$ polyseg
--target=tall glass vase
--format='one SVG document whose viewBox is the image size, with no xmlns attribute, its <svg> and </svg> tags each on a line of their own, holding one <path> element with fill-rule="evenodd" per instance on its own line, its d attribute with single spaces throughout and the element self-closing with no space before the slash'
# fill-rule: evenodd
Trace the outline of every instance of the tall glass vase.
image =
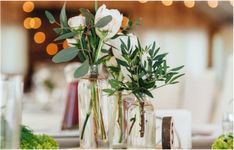
<svg viewBox="0 0 234 150">
<path fill-rule="evenodd" d="M 110 105 L 109 109 L 110 114 L 109 121 L 109 135 L 110 147 L 113 148 L 127 148 L 127 108 L 128 104 L 127 100 L 129 97 L 130 96 L 125 93 L 121 92 L 116 93 L 118 94 L 113 95 L 111 100 L 109 104 Z"/>
<path fill-rule="evenodd" d="M 77 68 L 82 64 L 78 63 L 71 63 L 66 66 L 64 70 L 66 81 L 68 85 L 67 95 L 66 99 L 66 103 L 64 115 L 61 129 L 63 130 L 70 129 L 78 129 L 79 122 L 78 121 L 78 79 L 75 79 L 74 77 L 74 73 Z"/>
<path fill-rule="evenodd" d="M 108 134 L 107 136 L 108 128 L 108 107 L 109 99 L 108 95 L 102 90 L 108 88 L 108 83 L 106 79 L 98 74 L 98 68 L 96 65 L 92 65 L 91 67 L 90 65 L 90 71 L 89 75 L 81 79 L 80 79 L 78 87 L 79 91 L 78 95 L 79 107 L 79 125 L 80 143 L 80 147 L 83 148 L 105 148 L 109 147 Z"/>
<path fill-rule="evenodd" d="M 156 138 L 156 132 L 155 113 L 154 108 L 150 101 L 148 100 L 146 96 L 142 99 L 144 100 L 139 100 L 135 99 L 129 107 L 128 110 L 128 147 L 133 148 L 155 148 L 156 146 L 156 142 L 155 144 Z"/>
</svg>

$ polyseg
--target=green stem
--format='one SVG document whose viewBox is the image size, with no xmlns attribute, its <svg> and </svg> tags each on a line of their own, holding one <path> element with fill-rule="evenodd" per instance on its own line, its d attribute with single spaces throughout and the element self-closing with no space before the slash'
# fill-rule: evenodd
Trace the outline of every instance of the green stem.
<svg viewBox="0 0 234 150">
<path fill-rule="evenodd" d="M 122 108 L 123 110 L 122 105 L 123 105 L 122 96 L 120 92 L 118 94 L 118 112 L 119 110 L 118 115 L 118 121 L 120 128 L 120 132 L 119 143 L 121 143 L 123 139 L 123 117 L 122 112 L 123 114 L 122 110 L 123 112 Z"/>
<path fill-rule="evenodd" d="M 96 51 L 95 50 L 94 63 L 97 63 L 100 53 L 101 49 L 103 45 L 103 41 L 104 43 L 103 39 L 100 39 L 98 47 Z"/>
<path fill-rule="evenodd" d="M 94 81 L 92 81 L 92 92 L 91 90 L 92 94 L 91 92 L 93 98 L 92 99 L 94 106 L 93 108 L 95 120 L 97 121 L 98 128 L 99 126 L 101 130 L 101 133 L 102 139 L 106 139 L 105 127 L 104 126 L 103 117 L 102 112 L 100 108 L 98 93 L 98 90 L 96 86 L 96 80 Z"/>
<path fill-rule="evenodd" d="M 84 52 L 84 48 L 82 42 L 82 38 L 81 40 L 82 36 L 79 36 L 80 46 L 81 44 L 82 53 L 86 60 L 87 57 Z"/>
<path fill-rule="evenodd" d="M 98 9 L 98 2 L 99 1 L 95 0 L 95 11 L 99 10 Z"/>
<path fill-rule="evenodd" d="M 84 132 L 89 118 L 90 114 L 91 113 L 87 113 L 86 116 L 84 124 L 82 130 L 81 136 L 81 140 L 83 140 Z"/>
<path fill-rule="evenodd" d="M 81 136 L 81 140 L 83 140 L 83 138 L 86 126 L 91 113 L 92 107 L 93 107 L 92 104 L 92 100 L 91 98 L 90 103 L 89 110 L 86 115 L 86 116 L 83 127 L 82 128 Z"/>
</svg>

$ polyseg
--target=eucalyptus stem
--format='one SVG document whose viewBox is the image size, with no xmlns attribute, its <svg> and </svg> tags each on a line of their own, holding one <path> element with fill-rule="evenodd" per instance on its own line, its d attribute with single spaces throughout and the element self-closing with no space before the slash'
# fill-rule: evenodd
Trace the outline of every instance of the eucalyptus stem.
<svg viewBox="0 0 234 150">
<path fill-rule="evenodd" d="M 103 45 L 103 41 L 104 43 L 103 39 L 100 39 L 97 50 L 95 51 L 94 62 L 95 64 L 98 60 L 101 49 Z"/>
</svg>

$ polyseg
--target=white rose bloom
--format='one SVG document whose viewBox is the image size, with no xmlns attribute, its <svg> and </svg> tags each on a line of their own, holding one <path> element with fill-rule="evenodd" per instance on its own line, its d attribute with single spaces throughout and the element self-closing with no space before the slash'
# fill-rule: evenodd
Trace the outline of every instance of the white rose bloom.
<svg viewBox="0 0 234 150">
<path fill-rule="evenodd" d="M 114 57 L 119 59 L 122 60 L 127 61 L 123 58 L 122 54 L 121 49 L 121 39 L 127 46 L 128 37 L 130 37 L 130 41 L 131 43 L 130 47 L 132 48 L 136 48 L 134 47 L 137 46 L 138 42 L 137 41 L 137 37 L 133 34 L 129 34 L 127 35 L 119 36 L 118 38 L 111 40 L 108 41 L 108 45 L 109 44 L 115 47 L 116 48 L 112 48 L 112 50 Z M 130 80 L 129 76 L 130 74 L 128 70 L 124 67 L 121 66 L 121 72 L 122 72 L 125 79 L 126 80 Z M 117 63 L 115 59 L 111 59 L 108 63 L 108 64 L 116 66 L 114 65 L 116 64 L 117 66 Z"/>
<path fill-rule="evenodd" d="M 109 15 L 112 16 L 112 20 L 105 26 L 101 28 L 96 29 L 96 32 L 99 37 L 104 38 L 104 40 L 107 40 L 111 38 L 118 33 L 119 28 L 120 29 L 123 17 L 122 13 L 121 15 L 120 12 L 116 9 L 110 9 L 110 10 L 105 7 L 107 6 L 103 4 L 97 11 L 95 17 L 95 24 L 102 18 Z M 105 37 L 101 37 L 103 36 L 101 32 L 103 31 L 108 31 L 107 35 Z"/>
<path fill-rule="evenodd" d="M 121 47 L 121 40 L 127 45 L 128 38 L 130 38 L 130 43 L 131 43 L 130 47 L 133 48 L 135 48 L 136 47 L 138 43 L 137 38 L 137 36 L 133 34 L 129 34 L 127 35 L 119 36 L 118 38 L 111 40 L 108 41 L 108 44 L 112 45 L 114 47 L 113 49 L 113 53 L 115 57 L 119 59 L 123 59 L 125 58 L 122 58 Z"/>
<path fill-rule="evenodd" d="M 84 27 L 86 24 L 85 19 L 86 18 L 81 15 L 80 15 L 78 16 L 77 16 L 69 18 L 68 23 L 69 27 L 73 28 L 74 29 L 79 29 L 80 27 Z"/>
</svg>

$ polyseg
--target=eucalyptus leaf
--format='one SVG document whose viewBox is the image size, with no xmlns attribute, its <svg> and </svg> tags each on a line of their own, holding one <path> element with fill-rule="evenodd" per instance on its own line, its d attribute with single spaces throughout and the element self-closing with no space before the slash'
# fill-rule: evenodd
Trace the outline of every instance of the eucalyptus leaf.
<svg viewBox="0 0 234 150">
<path fill-rule="evenodd" d="M 58 34 L 59 34 L 63 32 L 63 29 L 61 28 L 53 28 L 53 31 Z"/>
<path fill-rule="evenodd" d="M 65 2 L 61 10 L 60 15 L 60 23 L 62 27 L 68 27 L 68 23 L 66 13 L 66 2 Z"/>
<path fill-rule="evenodd" d="M 71 60 L 75 58 L 77 55 L 79 51 L 78 49 L 73 47 L 69 47 L 69 48 L 64 49 L 58 52 L 52 59 L 53 62 L 58 63 L 66 62 Z"/>
<path fill-rule="evenodd" d="M 74 37 L 76 34 L 75 32 L 68 32 L 70 33 L 66 33 L 61 35 L 55 39 L 53 40 L 55 41 L 64 40 L 65 39 Z"/>
<path fill-rule="evenodd" d="M 82 77 L 88 73 L 89 69 L 89 59 L 86 59 L 80 67 L 75 70 L 74 76 L 75 78 L 79 78 Z"/>
<path fill-rule="evenodd" d="M 51 24 L 55 23 L 55 19 L 53 15 L 48 11 L 46 9 L 45 14 Z"/>
<path fill-rule="evenodd" d="M 86 20 L 86 24 L 91 23 L 93 23 L 94 17 L 94 16 L 89 10 L 84 8 L 80 8 L 79 10 L 83 16 L 84 16 Z"/>
<path fill-rule="evenodd" d="M 99 28 L 103 28 L 104 27 L 110 23 L 112 19 L 112 17 L 113 16 L 110 15 L 106 16 L 102 18 L 96 22 L 95 27 Z"/>
</svg>

